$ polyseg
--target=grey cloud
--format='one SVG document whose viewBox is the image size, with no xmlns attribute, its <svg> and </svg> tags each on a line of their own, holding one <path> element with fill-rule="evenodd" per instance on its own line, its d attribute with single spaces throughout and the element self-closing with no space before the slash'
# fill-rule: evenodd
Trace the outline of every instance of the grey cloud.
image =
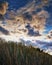
<svg viewBox="0 0 52 65">
<path fill-rule="evenodd" d="M 0 26 L 0 32 L 4 34 L 5 35 L 9 35 L 9 31 L 4 28 Z"/>
</svg>

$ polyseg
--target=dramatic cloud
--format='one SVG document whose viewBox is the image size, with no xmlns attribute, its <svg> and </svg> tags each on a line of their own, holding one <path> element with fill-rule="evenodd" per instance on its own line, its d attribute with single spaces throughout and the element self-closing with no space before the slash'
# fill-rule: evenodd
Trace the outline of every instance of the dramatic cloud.
<svg viewBox="0 0 52 65">
<path fill-rule="evenodd" d="M 8 25 L 13 25 L 14 26 L 18 28 L 21 28 L 23 30 L 28 23 L 29 23 L 29 24 L 31 28 L 31 30 L 34 29 L 34 31 L 37 31 L 41 33 L 43 32 L 45 27 L 46 21 L 49 16 L 49 13 L 47 11 L 43 10 L 40 10 L 42 11 L 35 13 L 37 14 L 29 14 L 29 12 L 27 12 L 21 15 L 15 15 L 13 11 L 9 12 L 8 19 L 10 19 L 6 21 Z M 15 25 L 16 25 L 17 26 L 15 26 Z M 9 26 L 9 27 L 10 27 L 11 26 Z"/>
<path fill-rule="evenodd" d="M 49 53 L 52 52 L 52 51 L 49 51 L 49 49 L 52 50 L 52 31 L 51 31 L 47 34 L 48 33 L 45 34 L 42 32 L 48 29 L 48 32 L 49 30 L 47 27 L 47 29 L 45 28 L 47 24 L 49 25 L 47 26 L 51 25 L 52 27 L 52 17 L 51 19 L 51 23 L 49 17 L 50 16 L 48 11 L 44 9 L 45 5 L 47 7 L 50 5 L 52 4 L 50 4 L 51 0 L 29 0 L 29 3 L 25 6 L 15 11 L 13 10 L 10 11 L 8 10 L 7 9 L 8 5 L 7 2 L 2 4 L 0 7 L 0 17 L 1 19 L 3 15 L 7 16 L 5 18 L 5 20 L 3 21 L 0 21 L 0 28 L 0 32 L 4 34 L 2 35 L 0 35 L 0 37 L 7 40 L 7 41 L 11 40 L 10 41 L 20 42 L 20 41 L 26 45 L 31 45 L 35 47 L 37 47 L 44 50 L 44 51 Z M 49 18 L 49 22 L 48 24 L 47 21 Z M 2 22 L 4 23 L 1 24 L 1 22 Z M 7 10 L 7 14 L 6 11 L 6 9 Z M 6 12 L 6 15 L 5 14 Z"/>
<path fill-rule="evenodd" d="M 49 13 L 43 9 L 44 6 L 47 6 L 47 4 L 49 5 L 49 0 L 43 0 L 39 2 L 39 1 L 36 0 L 29 1 L 29 3 L 25 6 L 17 10 L 17 11 L 13 11 L 12 9 L 11 11 L 7 11 L 7 16 L 6 16 L 6 20 L 5 21 L 6 21 L 7 25 L 6 25 L 6 29 L 8 27 L 8 29 L 10 29 L 10 31 L 13 29 L 16 32 L 16 31 L 19 31 L 20 32 L 22 31 L 23 32 L 23 35 L 25 33 L 29 35 L 30 34 L 30 35 L 37 35 L 37 36 L 39 35 L 42 34 L 43 31 L 44 31 L 45 28 L 46 21 L 49 16 Z M 3 5 L 2 5 L 3 14 L 2 14 L 2 11 L 1 12 L 2 15 L 4 15 L 6 13 L 6 10 L 8 5 L 6 2 L 5 4 L 3 3 Z M 29 29 L 25 27 L 29 24 L 30 25 L 30 28 Z M 40 11 L 39 11 L 40 8 Z M 3 5 L 5 5 L 3 6 Z M 11 28 L 13 28 L 11 29 Z M 38 10 L 38 11 L 37 11 Z"/>
<path fill-rule="evenodd" d="M 33 0 L 33 1 L 28 3 L 27 5 L 19 9 L 19 10 L 17 10 L 17 14 L 21 16 L 24 18 L 24 21 L 23 22 L 25 21 L 25 24 L 30 23 L 30 25 L 31 27 L 34 28 L 35 31 L 39 31 L 41 33 L 44 31 L 45 25 L 46 24 L 46 20 L 49 17 L 49 13 L 43 9 L 45 5 L 46 6 L 49 5 L 49 2 L 50 2 L 49 0 L 43 0 L 39 2 L 39 1 Z M 40 12 L 37 12 L 37 10 Z M 39 9 L 41 10 L 39 11 Z M 33 13 L 33 12 L 35 12 Z M 37 3 L 36 2 L 37 2 Z M 33 14 L 32 13 L 33 13 Z M 35 14 L 34 14 L 35 13 Z"/>
</svg>

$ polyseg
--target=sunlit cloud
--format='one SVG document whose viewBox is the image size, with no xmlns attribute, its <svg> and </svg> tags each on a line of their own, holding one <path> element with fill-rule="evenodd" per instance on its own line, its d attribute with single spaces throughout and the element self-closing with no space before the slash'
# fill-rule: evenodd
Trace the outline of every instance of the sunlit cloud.
<svg viewBox="0 0 52 65">
<path fill-rule="evenodd" d="M 52 48 L 51 49 L 52 44 L 52 30 L 49 31 L 49 33 L 44 34 L 44 31 L 47 31 L 46 27 L 47 23 L 47 19 L 48 20 L 50 16 L 49 12 L 43 8 L 46 6 L 47 7 L 50 5 L 48 4 L 52 5 L 49 3 L 51 0 L 39 0 L 41 1 L 37 0 L 32 0 L 28 2 L 25 6 L 20 8 L 15 11 L 16 10 L 7 10 L 8 8 L 8 4 L 9 3 L 5 2 L 1 4 L 0 5 L 1 5 L 0 8 L 0 18 L 2 18 L 4 15 L 5 19 L 2 21 L 1 19 L 0 23 L 0 35 L 1 33 L 0 37 L 6 40 L 7 41 L 21 42 L 25 44 L 26 45 L 31 45 L 35 47 L 37 47 L 44 50 L 47 54 L 48 53 L 52 54 L 52 50 L 51 52 Z M 52 22 L 50 22 L 50 19 L 49 22 L 48 26 L 49 25 L 52 25 Z M 6 23 L 1 23 L 1 22 L 5 22 Z M 52 18 L 51 20 L 52 21 Z"/>
<path fill-rule="evenodd" d="M 0 14 L 3 15 L 5 14 L 7 9 L 8 9 L 8 3 L 6 2 L 4 2 L 0 4 Z"/>
<path fill-rule="evenodd" d="M 43 9 L 43 6 L 47 6 L 47 3 L 49 6 L 48 2 L 50 1 L 46 0 L 47 1 L 42 0 L 40 3 L 36 4 L 36 0 L 32 0 L 34 1 L 30 2 L 25 6 L 17 10 L 16 12 L 12 10 L 11 11 L 7 11 L 8 17 L 7 15 L 8 19 L 6 17 L 6 20 L 5 20 L 7 24 L 6 27 L 8 29 L 11 31 L 15 31 L 16 33 L 16 31 L 23 32 L 23 34 L 26 33 L 26 35 L 29 35 L 29 31 L 31 36 L 31 34 L 37 35 L 36 34 L 38 35 L 41 34 L 43 34 L 43 32 L 45 29 L 46 21 L 48 17 L 49 19 L 49 13 Z M 4 2 L 2 6 L 3 8 L 3 15 L 1 11 L 1 13 L 3 16 L 6 12 L 6 10 L 8 6 L 8 5 L 7 1 L 5 4 Z M 30 28 L 29 29 L 25 27 L 29 24 L 30 26 Z M 42 9 L 38 12 L 36 12 L 37 9 Z M 37 14 L 32 14 L 33 12 L 33 11 Z M 31 30 L 32 32 L 33 33 L 30 32 Z M 37 34 L 37 33 L 38 33 L 39 34 Z"/>
<path fill-rule="evenodd" d="M 49 13 L 46 11 L 42 10 L 35 15 L 33 15 L 33 19 L 31 24 L 34 28 L 40 32 L 43 32 L 45 28 L 46 21 L 49 16 Z"/>
</svg>

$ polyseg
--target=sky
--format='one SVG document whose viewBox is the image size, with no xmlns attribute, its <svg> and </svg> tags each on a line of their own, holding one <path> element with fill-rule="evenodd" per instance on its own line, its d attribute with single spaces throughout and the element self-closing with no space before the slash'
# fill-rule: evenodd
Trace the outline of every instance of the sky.
<svg viewBox="0 0 52 65">
<path fill-rule="evenodd" d="M 52 30 L 52 4 L 51 4 L 52 2 L 51 0 L 43 0 L 44 1 L 46 2 L 47 1 L 47 3 L 42 5 L 41 3 L 42 2 L 42 0 L 0 0 L 0 3 L 5 1 L 5 2 L 8 2 L 8 9 L 10 11 L 12 10 L 16 12 L 18 10 L 20 11 L 21 10 L 22 13 L 26 11 L 23 11 L 23 8 L 25 10 L 24 8 L 26 8 L 28 10 L 28 6 L 30 10 L 32 9 L 34 9 L 33 12 L 31 11 L 31 14 L 29 15 L 30 11 L 29 12 L 27 11 L 26 12 L 28 12 L 28 13 L 26 13 L 26 14 L 24 13 L 27 17 L 30 18 L 30 16 L 32 16 L 34 14 L 38 13 L 38 12 L 41 12 L 41 10 L 43 10 L 46 11 L 49 17 L 46 19 L 45 30 L 44 33 L 48 33 L 49 31 Z M 38 7 L 38 5 L 40 5 L 41 4 L 42 7 Z M 37 6 L 37 8 L 35 9 L 35 7 Z M 34 7 L 34 6 L 36 6 Z M 30 5 L 31 4 L 31 5 Z M 33 4 L 33 5 L 32 4 Z M 31 5 L 32 5 L 32 6 Z M 6 17 L 7 17 L 7 16 Z"/>
<path fill-rule="evenodd" d="M 1 1 L 7 1 L 9 4 L 9 9 L 17 9 L 26 5 L 29 1 L 30 0 L 22 0 L 24 1 L 20 0 L 0 0 Z"/>
<path fill-rule="evenodd" d="M 42 49 L 52 55 L 52 50 L 51 52 L 52 48 L 52 0 L 0 0 L 0 31 L 3 31 L 1 32 L 3 33 L 0 32 L 1 36 L 0 37 L 5 38 L 8 42 L 8 40 L 12 41 L 10 40 L 15 41 L 19 41 L 19 40 L 27 45 L 32 44 L 32 46 L 36 46 L 40 48 L 41 49 Z"/>
</svg>

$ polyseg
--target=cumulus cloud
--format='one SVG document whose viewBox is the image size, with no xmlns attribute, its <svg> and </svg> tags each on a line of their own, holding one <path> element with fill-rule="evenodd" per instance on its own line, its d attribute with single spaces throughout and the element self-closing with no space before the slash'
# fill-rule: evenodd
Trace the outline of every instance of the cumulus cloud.
<svg viewBox="0 0 52 65">
<path fill-rule="evenodd" d="M 35 29 L 35 30 L 40 32 L 41 34 L 43 32 L 45 27 L 46 21 L 46 20 L 49 16 L 49 13 L 47 11 L 43 10 L 43 7 L 49 5 L 49 2 L 51 1 L 47 0 L 43 0 L 39 2 L 38 0 L 38 2 L 35 0 L 33 0 L 33 1 L 29 3 L 25 6 L 21 8 L 18 10 L 17 9 L 17 14 L 22 16 L 25 20 L 25 23 L 30 23 L 31 27 Z M 37 9 L 40 9 L 39 13 L 38 11 L 37 13 Z M 31 14 L 34 12 L 36 14 Z M 36 2 L 37 2 L 37 3 L 36 4 Z"/>
<path fill-rule="evenodd" d="M 47 4 L 46 3 L 48 3 L 48 0 L 44 1 L 43 0 L 39 3 L 39 0 L 38 3 L 36 3 L 37 0 L 33 0 L 27 4 L 27 5 L 17 10 L 17 12 L 14 11 L 13 10 L 7 12 L 8 15 L 7 17 L 8 17 L 8 19 L 6 21 L 10 28 L 11 25 L 14 25 L 12 27 L 15 28 L 16 30 L 20 30 L 20 33 L 22 31 L 27 34 L 30 33 L 30 36 L 31 34 L 35 34 L 35 31 L 36 31 L 36 33 L 39 33 L 37 35 L 38 35 L 44 31 L 45 25 L 46 24 L 46 21 L 49 16 L 49 13 L 47 11 L 43 10 L 43 6 L 47 6 Z M 30 25 L 30 29 L 29 29 L 25 27 L 28 24 Z M 37 9 L 40 9 L 40 11 L 37 12 Z M 30 33 L 31 30 L 33 33 Z M 34 13 L 33 15 L 32 13 Z M 10 19 L 8 20 L 8 19 Z M 16 29 L 17 28 L 17 29 Z"/>
<path fill-rule="evenodd" d="M 37 15 L 32 15 L 33 19 L 32 20 L 31 26 L 35 28 L 37 28 L 35 29 L 41 32 L 44 30 L 46 22 L 46 20 L 49 16 L 48 12 L 43 10 L 41 10 L 41 11 L 36 14 Z"/>
<path fill-rule="evenodd" d="M 37 14 L 29 14 L 29 12 L 27 12 L 21 15 L 15 15 L 13 11 L 12 14 L 10 11 L 9 14 L 9 18 L 8 19 L 10 20 L 6 20 L 6 21 L 9 26 L 9 28 L 12 24 L 13 26 L 16 30 L 18 29 L 21 29 L 19 30 L 24 32 L 25 30 L 26 34 L 30 32 L 31 31 L 33 32 L 29 34 L 32 35 L 30 34 L 35 34 L 35 30 L 36 32 L 36 34 L 38 30 L 38 33 L 42 33 L 44 30 L 47 18 L 49 17 L 49 13 L 47 11 L 43 10 L 40 10 L 42 11 L 35 13 Z M 28 23 L 30 25 L 30 29 L 29 29 L 25 27 Z M 16 29 L 16 28 L 17 28 L 17 29 Z"/>
</svg>

